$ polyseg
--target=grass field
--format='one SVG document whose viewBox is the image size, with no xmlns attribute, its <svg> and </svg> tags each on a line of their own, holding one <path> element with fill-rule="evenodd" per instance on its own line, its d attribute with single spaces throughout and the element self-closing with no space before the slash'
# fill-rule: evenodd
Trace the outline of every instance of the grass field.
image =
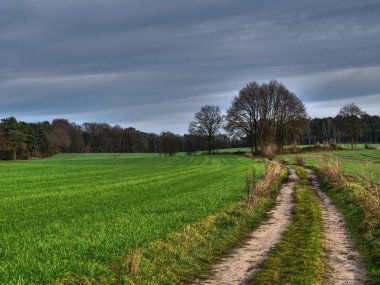
<svg viewBox="0 0 380 285">
<path fill-rule="evenodd" d="M 215 150 L 215 152 L 220 153 L 225 153 L 244 152 L 248 152 L 252 150 L 248 147 L 242 147 L 240 148 L 233 148 L 221 149 Z M 365 148 L 364 144 L 356 144 L 355 146 L 357 150 L 362 150 Z M 346 149 L 350 149 L 350 145 L 348 144 L 338 144 L 339 147 Z M 380 148 L 380 144 L 369 144 L 370 146 L 379 150 Z M 311 145 L 298 145 L 298 147 L 302 148 L 310 146 L 313 146 Z"/>
<path fill-rule="evenodd" d="M 363 150 L 349 151 L 343 150 L 345 151 L 321 152 L 314 152 L 298 154 L 286 154 L 278 156 L 281 158 L 287 158 L 293 164 L 296 156 L 303 156 L 305 159 L 305 163 L 306 165 L 315 167 L 316 166 L 327 158 L 331 158 L 336 159 L 339 163 L 343 171 L 350 175 L 357 177 L 361 177 L 373 169 L 380 169 L 380 150 Z M 380 178 L 380 172 L 376 173 L 376 170 L 373 174 L 376 178 Z"/>
<path fill-rule="evenodd" d="M 185 225 L 205 219 L 211 215 L 227 209 L 244 195 L 244 183 L 245 171 L 255 166 L 260 176 L 264 166 L 241 156 L 189 156 L 161 157 L 150 154 L 127 154 L 123 155 L 103 154 L 62 154 L 41 161 L 9 162 L 0 163 L 0 284 L 24 284 L 49 283 L 71 275 L 97 278 L 110 274 L 110 264 L 130 250 L 139 247 L 183 229 Z"/>
</svg>

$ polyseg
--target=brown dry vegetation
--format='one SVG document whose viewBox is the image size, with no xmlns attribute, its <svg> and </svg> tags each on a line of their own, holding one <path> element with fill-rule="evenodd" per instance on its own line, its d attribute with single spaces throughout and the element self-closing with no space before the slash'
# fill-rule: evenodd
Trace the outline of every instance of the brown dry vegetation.
<svg viewBox="0 0 380 285">
<path fill-rule="evenodd" d="M 345 175 L 340 168 L 337 160 L 327 159 L 322 162 L 318 167 L 320 174 L 328 179 L 328 180 L 337 191 L 343 191 L 352 188 L 354 197 L 361 201 L 364 209 L 363 213 L 364 217 L 363 223 L 372 231 L 380 229 L 380 180 L 373 178 L 376 175 L 372 175 L 373 171 L 380 171 L 377 167 L 370 163 L 367 163 L 367 170 L 363 176 L 364 180 L 360 184 L 351 178 Z"/>
<path fill-rule="evenodd" d="M 272 191 L 272 189 L 275 185 L 276 181 L 281 174 L 283 169 L 282 165 L 276 161 L 271 161 L 265 160 L 265 174 L 264 179 L 258 180 L 255 174 L 255 170 L 252 171 L 252 175 L 247 175 L 246 181 L 247 201 L 248 205 L 254 205 L 261 196 L 269 195 L 267 194 Z"/>
<path fill-rule="evenodd" d="M 304 161 L 305 163 L 304 158 L 303 156 L 297 156 L 295 157 L 296 163 L 298 166 L 304 166 Z"/>
</svg>

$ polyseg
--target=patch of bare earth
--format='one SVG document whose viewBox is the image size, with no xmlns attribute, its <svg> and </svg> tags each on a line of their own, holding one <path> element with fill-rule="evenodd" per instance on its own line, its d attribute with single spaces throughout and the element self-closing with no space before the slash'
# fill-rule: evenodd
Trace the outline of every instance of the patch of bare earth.
<svg viewBox="0 0 380 285">
<path fill-rule="evenodd" d="M 355 248 L 353 243 L 350 238 L 342 215 L 338 211 L 326 194 L 321 191 L 320 185 L 314 173 L 308 169 L 310 181 L 317 193 L 321 202 L 322 208 L 323 226 L 324 232 L 323 237 L 323 241 L 325 252 L 324 257 L 324 261 L 326 265 L 326 269 L 323 276 L 323 284 L 332 284 L 336 285 L 343 284 L 364 284 L 367 276 L 367 274 L 362 262 L 360 255 Z"/>
<path fill-rule="evenodd" d="M 288 227 L 292 220 L 292 211 L 293 205 L 292 194 L 294 190 L 294 183 L 299 179 L 293 169 L 289 169 L 289 178 L 288 182 L 283 184 L 276 201 L 276 206 L 269 212 L 270 218 L 257 229 L 251 233 L 242 247 L 236 249 L 229 255 L 214 266 L 212 270 L 214 274 L 213 277 L 208 280 L 196 282 L 199 284 L 209 285 L 213 284 L 221 285 L 226 284 L 230 285 L 237 284 L 248 284 L 250 279 L 258 270 L 259 266 L 266 258 L 269 252 L 280 240 L 284 232 Z"/>
</svg>

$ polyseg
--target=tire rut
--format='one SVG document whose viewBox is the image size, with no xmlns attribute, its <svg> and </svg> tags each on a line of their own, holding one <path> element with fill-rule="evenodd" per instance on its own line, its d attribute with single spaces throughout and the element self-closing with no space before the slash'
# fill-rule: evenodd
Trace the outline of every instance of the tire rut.
<svg viewBox="0 0 380 285">
<path fill-rule="evenodd" d="M 323 275 L 323 284 L 332 284 L 336 285 L 345 284 L 364 284 L 367 278 L 367 274 L 362 262 L 361 257 L 349 236 L 343 217 L 328 197 L 322 190 L 316 176 L 312 171 L 308 169 L 309 175 L 309 179 L 319 198 L 322 206 L 323 230 L 323 243 L 325 252 L 324 257 L 324 261 L 326 265 L 326 269 Z"/>
<path fill-rule="evenodd" d="M 294 185 L 298 178 L 294 170 L 289 167 L 289 177 L 288 182 L 284 183 L 281 187 L 280 193 L 276 200 L 276 205 L 269 213 L 270 218 L 257 229 L 251 233 L 242 247 L 236 249 L 219 263 L 218 262 L 212 269 L 214 276 L 207 280 L 198 282 L 194 284 L 213 285 L 219 285 L 248 284 L 253 275 L 258 271 L 260 265 L 266 258 L 269 252 L 280 240 L 284 232 L 292 222 L 293 199 L 292 194 L 294 190 Z"/>
</svg>

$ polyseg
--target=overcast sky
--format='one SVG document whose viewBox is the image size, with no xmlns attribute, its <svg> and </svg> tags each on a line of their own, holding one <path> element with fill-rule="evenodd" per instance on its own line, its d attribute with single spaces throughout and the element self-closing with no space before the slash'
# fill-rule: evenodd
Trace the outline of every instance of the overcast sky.
<svg viewBox="0 0 380 285">
<path fill-rule="evenodd" d="M 80 123 L 87 121 L 133 126 L 141 130 L 158 132 L 166 129 L 183 134 L 194 114 L 203 104 L 217 104 L 224 110 L 229 106 L 234 95 L 249 81 L 261 82 L 276 79 L 282 82 L 302 99 L 310 116 L 334 116 L 343 104 L 354 102 L 371 114 L 380 114 L 380 1 L 350 0 L 247 1 L 229 0 L 106 0 L 0 0 L 0 117 L 15 116 L 20 120 L 39 121 L 62 117 Z"/>
</svg>

